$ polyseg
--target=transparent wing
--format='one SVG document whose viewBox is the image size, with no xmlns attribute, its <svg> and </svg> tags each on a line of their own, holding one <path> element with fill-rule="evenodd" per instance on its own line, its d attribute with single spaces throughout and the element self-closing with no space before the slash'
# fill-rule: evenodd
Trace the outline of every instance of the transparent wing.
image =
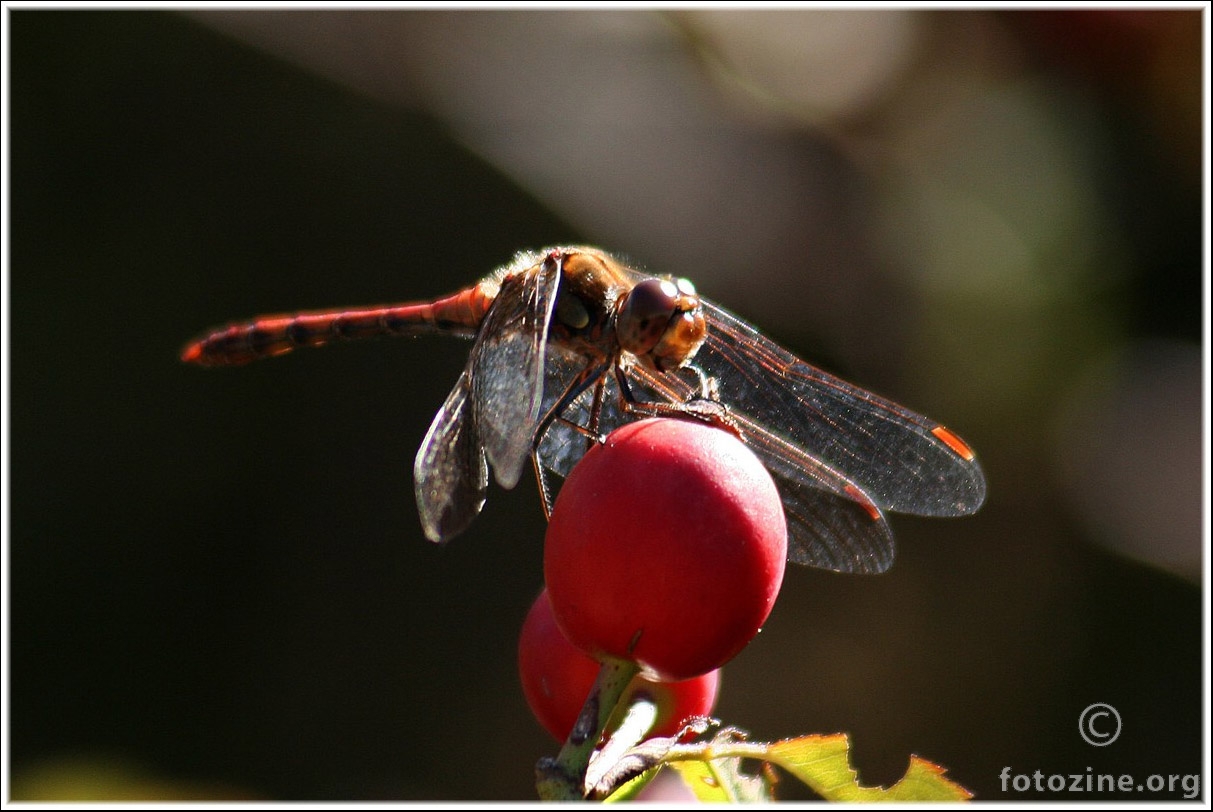
<svg viewBox="0 0 1213 812">
<path fill-rule="evenodd" d="M 772 476 L 780 495 L 788 525 L 789 559 L 797 563 L 846 573 L 879 573 L 887 569 L 893 561 L 895 545 L 892 533 L 879 507 L 863 487 L 829 464 L 766 429 L 729 405 L 729 414 L 747 445 L 754 451 Z M 653 373 L 641 367 L 632 367 L 627 373 L 634 391 L 645 393 L 642 398 L 677 403 L 686 403 L 699 397 L 698 378 L 685 369 L 663 374 Z"/>
<path fill-rule="evenodd" d="M 895 547 L 893 535 L 882 512 L 870 496 L 856 483 L 824 462 L 787 443 L 739 414 L 733 414 L 744 440 L 762 461 L 774 480 L 781 497 L 788 526 L 789 559 L 797 563 L 845 573 L 875 574 L 885 571 L 893 563 Z"/>
<path fill-rule="evenodd" d="M 561 421 L 556 421 L 549 426 L 538 447 L 539 459 L 544 468 L 560 477 L 566 477 L 589 448 L 591 440 L 586 434 Z M 566 352 L 557 347 L 549 346 L 543 413 L 551 409 L 586 365 L 585 359 Z M 599 408 L 598 434 L 604 436 L 617 427 L 636 418 L 620 411 L 618 389 L 612 375 L 604 376 L 605 387 Z M 562 415 L 565 420 L 587 429 L 591 427 L 594 395 L 594 388 L 590 387 L 566 407 Z"/>
<path fill-rule="evenodd" d="M 415 493 L 423 529 L 429 539 L 436 542 L 446 541 L 463 531 L 480 512 L 485 502 L 488 480 L 486 462 L 474 422 L 471 418 L 470 399 L 470 361 L 432 423 L 419 449 L 414 466 Z"/>
<path fill-rule="evenodd" d="M 829 465 L 869 494 L 881 509 L 930 516 L 951 516 L 972 513 L 984 502 L 986 486 L 981 468 L 961 440 L 943 426 L 878 396 L 847 383 L 805 363 L 723 309 L 705 301 L 710 334 L 693 363 L 717 382 L 721 402 L 767 431 Z"/>
<path fill-rule="evenodd" d="M 986 484 L 983 472 L 965 442 L 942 425 L 809 365 L 767 338 L 743 320 L 708 300 L 701 300 L 708 324 L 707 339 L 691 362 L 717 383 L 719 400 L 751 423 L 834 468 L 847 480 L 859 486 L 882 509 L 926 516 L 957 516 L 975 512 L 985 500 Z M 625 270 L 635 283 L 647 275 L 629 269 Z M 693 388 L 684 397 L 694 397 Z"/>
<path fill-rule="evenodd" d="M 498 483 L 505 488 L 512 488 L 518 481 L 531 449 L 532 439 L 539 421 L 544 395 L 544 362 L 548 331 L 560 275 L 560 265 L 556 262 L 539 262 L 532 271 L 512 275 L 503 280 L 501 288 L 481 327 L 469 359 L 469 368 L 472 380 L 472 410 L 482 446 Z"/>
<path fill-rule="evenodd" d="M 865 507 L 856 501 L 806 486 L 802 479 L 787 476 L 768 465 L 780 494 L 788 527 L 788 559 L 799 564 L 848 574 L 879 574 L 891 567 L 895 554 L 895 543 L 890 528 L 882 514 L 870 514 Z"/>
</svg>

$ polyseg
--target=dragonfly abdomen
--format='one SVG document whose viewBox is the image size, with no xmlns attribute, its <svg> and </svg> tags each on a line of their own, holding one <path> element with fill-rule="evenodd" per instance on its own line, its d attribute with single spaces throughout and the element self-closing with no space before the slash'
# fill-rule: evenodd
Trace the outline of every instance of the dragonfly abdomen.
<svg viewBox="0 0 1213 812">
<path fill-rule="evenodd" d="M 207 366 L 238 365 L 288 352 L 299 347 L 320 346 L 334 341 L 383 336 L 412 336 L 436 333 L 473 335 L 496 296 L 496 287 L 482 282 L 450 296 L 428 302 L 335 311 L 312 312 L 259 317 L 218 329 L 187 346 L 181 354 L 182 361 Z"/>
</svg>

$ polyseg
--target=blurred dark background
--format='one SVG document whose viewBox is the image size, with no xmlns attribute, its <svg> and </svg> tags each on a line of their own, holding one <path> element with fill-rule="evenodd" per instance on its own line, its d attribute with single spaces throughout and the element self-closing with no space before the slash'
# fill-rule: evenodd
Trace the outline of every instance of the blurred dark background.
<svg viewBox="0 0 1213 812">
<path fill-rule="evenodd" d="M 761 738 L 848 731 L 864 782 L 895 781 L 912 753 L 937 761 L 981 799 L 1093 799 L 1092 794 L 1003 792 L 999 772 L 1185 774 L 1203 771 L 1205 584 L 1202 393 L 1206 271 L 1202 254 L 1202 13 L 1193 11 L 800 11 L 232 11 L 209 13 L 8 10 L 9 178 L 8 764 L 13 798 L 466 799 L 533 799 L 533 762 L 557 749 L 528 714 L 514 671 L 516 632 L 541 583 L 542 516 L 533 482 L 492 493 L 473 529 L 441 549 L 422 538 L 412 494 L 412 455 L 462 366 L 468 344 L 440 338 L 327 347 L 236 370 L 199 370 L 178 363 L 180 346 L 207 327 L 256 313 L 423 298 L 467 285 L 521 249 L 579 240 L 624 253 L 655 271 L 679 274 L 804 357 L 952 426 L 977 449 L 991 484 L 986 508 L 963 521 L 893 517 L 899 560 L 879 578 L 791 570 L 768 628 L 725 670 L 719 716 Z M 1097 701 L 1115 706 L 1124 721 L 1119 741 L 1096 749 L 1078 737 L 1078 714 Z M 1178 799 L 1178 789 L 1132 799 Z"/>
</svg>

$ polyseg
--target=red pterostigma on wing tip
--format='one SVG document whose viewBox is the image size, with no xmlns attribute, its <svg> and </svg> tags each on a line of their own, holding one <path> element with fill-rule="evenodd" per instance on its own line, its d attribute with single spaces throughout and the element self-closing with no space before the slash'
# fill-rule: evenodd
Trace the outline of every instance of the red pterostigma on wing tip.
<svg viewBox="0 0 1213 812">
<path fill-rule="evenodd" d="M 861 489 L 852 484 L 846 484 L 845 489 L 848 496 L 866 510 L 873 521 L 879 521 L 882 515 L 879 509 Z"/>
<path fill-rule="evenodd" d="M 972 461 L 975 457 L 974 453 L 968 445 L 957 435 L 950 430 L 943 426 L 939 425 L 931 429 L 931 433 L 945 444 L 958 455 L 967 461 Z"/>
</svg>

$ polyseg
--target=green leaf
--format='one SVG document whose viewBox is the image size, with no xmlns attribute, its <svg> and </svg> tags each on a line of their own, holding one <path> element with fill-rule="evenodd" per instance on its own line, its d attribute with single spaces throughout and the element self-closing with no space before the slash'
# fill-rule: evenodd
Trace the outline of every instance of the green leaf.
<svg viewBox="0 0 1213 812">
<path fill-rule="evenodd" d="M 814 790 L 825 800 L 863 802 L 902 801 L 963 801 L 973 797 L 969 791 L 944 777 L 945 769 L 931 762 L 912 755 L 907 773 L 895 784 L 887 788 L 861 786 L 849 759 L 850 740 L 845 733 L 826 736 L 807 736 L 781 741 L 767 746 L 764 758 L 786 770 Z"/>
<path fill-rule="evenodd" d="M 741 772 L 741 758 L 729 757 L 709 760 L 689 760 L 671 761 L 669 765 L 678 771 L 685 784 L 690 788 L 698 801 L 705 802 L 759 802 L 773 800 L 770 790 L 770 782 L 765 774 L 749 775 Z"/>
<path fill-rule="evenodd" d="M 952 802 L 969 800 L 972 796 L 968 790 L 946 778 L 942 767 L 913 755 L 907 773 L 890 788 L 862 786 L 849 758 L 850 742 L 846 734 L 804 736 L 771 743 L 747 742 L 743 730 L 723 728 L 709 741 L 682 744 L 675 738 L 654 738 L 629 749 L 604 770 L 598 783 L 591 788 L 590 797 L 602 797 L 610 792 L 610 801 L 629 799 L 665 765 L 674 768 L 700 802 L 756 802 L 773 800 L 773 788 L 777 780 L 774 766 L 780 767 L 815 791 L 824 800 L 869 803 L 923 801 Z M 744 772 L 741 767 L 752 760 L 763 764 L 757 775 Z"/>
</svg>

